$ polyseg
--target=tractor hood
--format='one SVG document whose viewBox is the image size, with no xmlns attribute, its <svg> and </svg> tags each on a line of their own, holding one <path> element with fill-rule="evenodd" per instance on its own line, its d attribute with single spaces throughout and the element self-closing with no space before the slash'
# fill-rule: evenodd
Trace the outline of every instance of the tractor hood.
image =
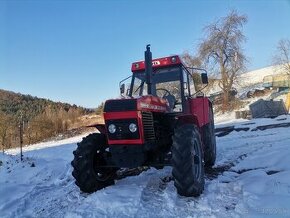
<svg viewBox="0 0 290 218">
<path fill-rule="evenodd" d="M 168 101 L 164 99 L 155 96 L 149 95 L 147 96 L 142 96 L 138 98 L 118 99 L 110 100 L 106 100 L 104 108 L 104 112 L 112 112 L 131 111 L 141 111 L 162 112 L 168 112 L 169 110 Z"/>
</svg>

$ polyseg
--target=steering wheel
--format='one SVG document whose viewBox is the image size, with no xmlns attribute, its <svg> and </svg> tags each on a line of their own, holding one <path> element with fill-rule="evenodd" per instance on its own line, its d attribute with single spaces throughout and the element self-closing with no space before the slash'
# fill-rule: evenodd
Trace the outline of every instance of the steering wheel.
<svg viewBox="0 0 290 218">
<path fill-rule="evenodd" d="M 163 96 L 160 98 L 163 98 L 167 100 L 172 111 L 174 108 L 176 103 L 176 99 L 174 95 L 172 95 L 167 89 L 161 88 L 159 88 L 155 90 L 157 91 L 155 92 L 159 91 L 163 91 L 165 92 Z"/>
<path fill-rule="evenodd" d="M 155 92 L 160 91 L 164 91 L 165 92 L 163 96 L 160 98 L 163 98 L 167 96 L 172 95 L 167 89 L 163 88 L 159 88 L 155 90 L 157 91 Z"/>
</svg>

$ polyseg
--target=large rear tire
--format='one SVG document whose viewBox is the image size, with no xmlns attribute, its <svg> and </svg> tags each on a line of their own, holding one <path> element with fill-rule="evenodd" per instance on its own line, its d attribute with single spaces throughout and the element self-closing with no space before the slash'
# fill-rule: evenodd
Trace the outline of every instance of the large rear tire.
<svg viewBox="0 0 290 218">
<path fill-rule="evenodd" d="M 106 167 L 107 163 L 105 157 L 107 153 L 106 148 L 106 139 L 104 134 L 94 133 L 89 135 L 82 140 L 78 145 L 77 149 L 73 152 L 74 156 L 74 159 L 71 163 L 73 167 L 72 175 L 76 180 L 76 184 L 82 192 L 91 193 L 98 190 L 114 184 L 114 179 L 116 176 L 116 168 L 110 167 Z"/>
<path fill-rule="evenodd" d="M 172 166 L 173 168 L 172 173 L 174 180 L 174 184 L 177 190 L 178 194 L 183 196 L 190 197 L 192 196 L 195 197 L 199 196 L 202 192 L 204 188 L 204 167 L 202 146 L 199 132 L 195 126 L 190 124 L 186 124 L 176 128 L 173 138 L 172 155 Z"/>
<path fill-rule="evenodd" d="M 215 164 L 216 158 L 216 139 L 215 134 L 214 123 L 213 110 L 211 106 L 210 105 L 209 118 L 210 122 L 202 128 L 203 139 L 204 145 L 204 154 L 205 166 L 207 167 L 211 167 Z"/>
</svg>

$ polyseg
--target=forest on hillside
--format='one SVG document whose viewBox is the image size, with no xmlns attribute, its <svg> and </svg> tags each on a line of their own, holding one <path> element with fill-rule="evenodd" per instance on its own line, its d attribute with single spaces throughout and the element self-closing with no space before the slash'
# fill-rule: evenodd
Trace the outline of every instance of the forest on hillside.
<svg viewBox="0 0 290 218">
<path fill-rule="evenodd" d="M 82 115 L 93 113 L 93 110 L 65 103 L 58 102 L 54 102 L 50 100 L 12 92 L 3 90 L 0 89 L 0 145 L 2 149 L 6 149 L 20 145 L 20 135 L 23 135 L 23 144 L 30 144 L 38 142 L 50 137 L 55 136 L 68 130 L 77 120 Z"/>
</svg>

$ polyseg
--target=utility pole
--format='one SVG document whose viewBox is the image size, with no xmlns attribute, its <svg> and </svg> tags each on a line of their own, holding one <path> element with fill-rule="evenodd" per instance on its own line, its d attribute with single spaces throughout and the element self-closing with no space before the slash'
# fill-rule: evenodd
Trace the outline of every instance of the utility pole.
<svg viewBox="0 0 290 218">
<path fill-rule="evenodd" d="M 23 115 L 21 111 L 20 116 L 19 130 L 20 138 L 20 158 L 22 162 L 23 160 L 23 153 L 22 149 L 23 145 Z"/>
</svg>

